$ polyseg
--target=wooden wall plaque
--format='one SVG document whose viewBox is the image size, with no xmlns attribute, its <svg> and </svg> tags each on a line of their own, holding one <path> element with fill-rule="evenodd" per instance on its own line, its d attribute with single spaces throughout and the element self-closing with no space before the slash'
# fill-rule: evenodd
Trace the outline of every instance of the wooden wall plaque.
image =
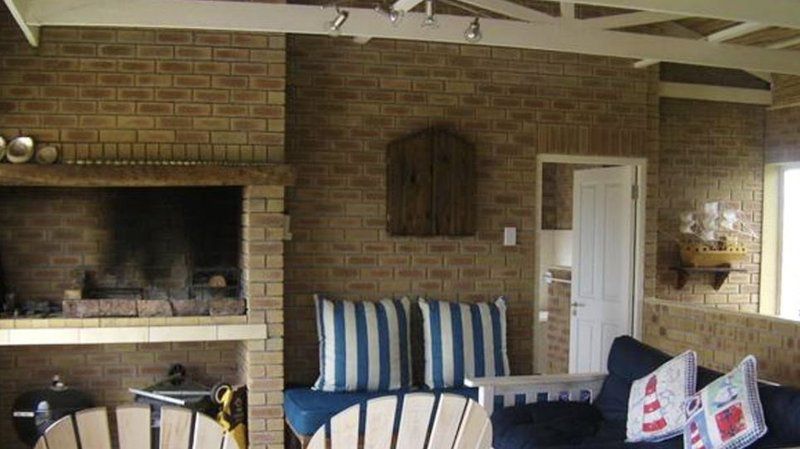
<svg viewBox="0 0 800 449">
<path fill-rule="evenodd" d="M 461 137 L 445 129 L 431 128 L 396 140 L 390 143 L 387 150 L 387 221 L 390 234 L 412 236 L 459 236 L 474 235 L 476 228 L 475 204 L 476 188 L 475 147 Z"/>
</svg>

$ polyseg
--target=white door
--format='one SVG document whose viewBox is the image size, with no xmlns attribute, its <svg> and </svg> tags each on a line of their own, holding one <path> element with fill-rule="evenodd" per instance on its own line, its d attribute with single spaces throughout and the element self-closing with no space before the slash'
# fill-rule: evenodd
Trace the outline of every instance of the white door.
<svg viewBox="0 0 800 449">
<path fill-rule="evenodd" d="M 573 189 L 573 242 L 570 344 L 570 373 L 606 372 L 606 360 L 614 338 L 621 335 L 630 335 L 633 330 L 633 322 L 635 215 L 635 166 L 616 167 L 575 171 Z"/>
</svg>

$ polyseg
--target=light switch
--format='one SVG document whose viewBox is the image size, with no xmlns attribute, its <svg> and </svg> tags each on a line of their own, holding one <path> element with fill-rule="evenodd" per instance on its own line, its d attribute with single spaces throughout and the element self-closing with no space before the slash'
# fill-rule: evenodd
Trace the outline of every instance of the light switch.
<svg viewBox="0 0 800 449">
<path fill-rule="evenodd" d="M 516 246 L 517 242 L 517 227 L 504 227 L 504 238 L 503 242 L 504 246 Z"/>
<path fill-rule="evenodd" d="M 547 322 L 549 319 L 549 311 L 540 311 L 539 314 L 539 322 Z"/>
</svg>

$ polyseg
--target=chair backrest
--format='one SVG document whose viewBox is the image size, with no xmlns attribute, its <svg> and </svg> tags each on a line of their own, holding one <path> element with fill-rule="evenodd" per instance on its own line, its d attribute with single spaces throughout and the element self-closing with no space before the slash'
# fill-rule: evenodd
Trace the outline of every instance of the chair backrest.
<svg viewBox="0 0 800 449">
<path fill-rule="evenodd" d="M 116 411 L 117 430 L 119 449 L 240 449 L 234 439 L 218 423 L 208 416 L 179 407 L 165 406 L 161 408 L 161 424 L 158 448 L 153 448 L 151 442 L 151 413 L 149 405 L 141 404 L 119 406 Z M 72 416 L 66 416 L 49 427 L 35 445 L 34 449 L 112 449 L 112 440 L 106 407 L 100 407 L 81 411 Z"/>
<path fill-rule="evenodd" d="M 441 394 L 437 403 L 435 395 L 427 393 L 414 393 L 405 395 L 396 436 L 393 440 L 398 401 L 397 396 L 386 396 L 367 401 L 366 406 L 365 422 L 363 428 L 363 449 L 489 449 L 492 441 L 492 428 L 486 411 L 476 402 L 459 395 Z M 324 426 L 317 430 L 306 449 L 327 449 L 328 444 L 333 449 L 358 449 L 361 435 L 361 405 L 355 405 L 334 416 L 328 426 Z"/>
</svg>

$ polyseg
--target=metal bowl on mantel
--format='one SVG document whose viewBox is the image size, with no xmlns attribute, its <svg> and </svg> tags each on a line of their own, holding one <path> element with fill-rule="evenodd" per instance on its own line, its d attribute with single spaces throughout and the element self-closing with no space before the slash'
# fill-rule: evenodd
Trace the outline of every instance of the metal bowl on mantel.
<svg viewBox="0 0 800 449">
<path fill-rule="evenodd" d="M 22 136 L 13 139 L 8 145 L 6 149 L 6 158 L 12 163 L 18 164 L 27 163 L 34 155 L 34 142 L 32 138 L 26 136 Z"/>
<path fill-rule="evenodd" d="M 47 165 L 55 163 L 58 160 L 59 154 L 58 148 L 52 145 L 47 145 L 41 147 L 36 150 L 35 159 L 36 163 L 43 165 Z"/>
</svg>

